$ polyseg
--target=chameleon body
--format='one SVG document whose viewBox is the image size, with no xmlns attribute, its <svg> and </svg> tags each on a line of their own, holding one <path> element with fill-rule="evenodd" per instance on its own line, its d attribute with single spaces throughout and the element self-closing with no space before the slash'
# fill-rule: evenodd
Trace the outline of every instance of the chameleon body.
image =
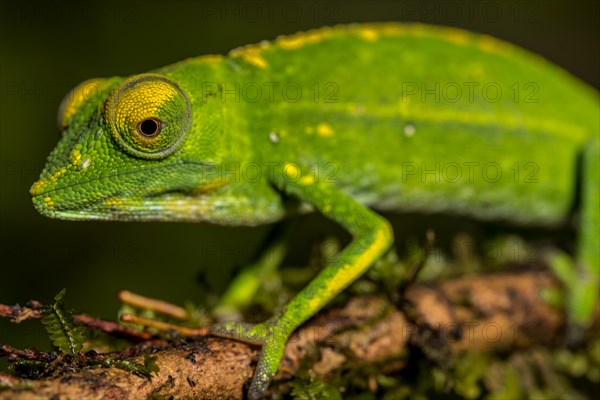
<svg viewBox="0 0 600 400">
<path fill-rule="evenodd" d="M 575 208 L 579 211 L 578 248 L 571 275 L 563 272 L 570 293 L 568 310 L 573 326 L 587 327 L 598 298 L 599 256 L 599 93 L 540 57 L 493 38 L 450 28 L 389 23 L 348 25 L 315 30 L 237 49 L 226 56 L 205 56 L 186 60 L 142 75 L 88 80 L 73 90 L 62 104 L 58 122 L 64 134 L 31 192 L 35 208 L 45 216 L 67 219 L 206 221 L 228 225 L 258 225 L 280 220 L 294 207 L 313 209 L 338 222 L 352 234 L 354 240 L 300 293 L 279 314 L 262 324 L 225 323 L 217 325 L 212 332 L 263 345 L 263 352 L 248 395 L 260 398 L 278 367 L 288 335 L 358 277 L 391 246 L 394 237 L 388 222 L 371 209 L 450 213 L 526 225 L 553 226 L 569 220 Z"/>
</svg>

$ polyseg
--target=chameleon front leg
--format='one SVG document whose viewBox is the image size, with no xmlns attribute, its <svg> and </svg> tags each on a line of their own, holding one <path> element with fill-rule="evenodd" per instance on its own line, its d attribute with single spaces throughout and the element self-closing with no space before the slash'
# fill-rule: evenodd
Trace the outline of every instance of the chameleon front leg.
<svg viewBox="0 0 600 400">
<path fill-rule="evenodd" d="M 262 353 L 248 393 L 249 399 L 257 399 L 263 396 L 282 359 L 286 342 L 289 337 L 296 328 L 319 311 L 338 294 L 365 272 L 378 258 L 386 252 L 393 242 L 393 233 L 390 225 L 386 220 L 338 189 L 324 182 L 315 181 L 314 176 L 304 174 L 300 167 L 290 164 L 285 164 L 282 174 L 274 176 L 274 184 L 287 193 L 315 206 L 321 213 L 337 222 L 347 229 L 353 236 L 352 242 L 329 264 L 295 297 L 289 302 L 281 312 L 265 322 L 256 325 L 233 322 L 214 325 L 211 330 L 213 334 L 262 345 Z"/>
</svg>

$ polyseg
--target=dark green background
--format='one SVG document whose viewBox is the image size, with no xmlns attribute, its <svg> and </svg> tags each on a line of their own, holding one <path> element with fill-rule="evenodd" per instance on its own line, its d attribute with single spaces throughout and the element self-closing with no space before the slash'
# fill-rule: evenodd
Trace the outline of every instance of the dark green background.
<svg viewBox="0 0 600 400">
<path fill-rule="evenodd" d="M 177 224 L 70 222 L 46 219 L 36 213 L 29 200 L 28 189 L 37 177 L 47 155 L 60 137 L 55 123 L 59 102 L 71 87 L 87 78 L 140 73 L 193 56 L 212 53 L 225 53 L 235 47 L 310 28 L 339 23 L 370 21 L 418 21 L 456 26 L 490 34 L 537 52 L 595 86 L 599 87 L 599 7 L 595 1 L 473 1 L 463 2 L 377 1 L 373 2 L 313 1 L 282 2 L 266 1 L 237 2 L 229 1 L 114 2 L 52 1 L 3 2 L 1 11 L 0 218 L 1 267 L 0 278 L 0 303 L 24 302 L 32 297 L 47 302 L 63 287 L 68 287 L 68 301 L 78 310 L 113 319 L 118 306 L 113 294 L 122 287 L 177 302 L 200 299 L 203 286 L 222 289 L 233 268 L 243 263 L 267 232 L 268 228 L 228 228 L 205 225 Z M 0 320 L 0 342 L 22 347 L 47 343 L 39 324 L 32 322 L 16 326 Z"/>
</svg>

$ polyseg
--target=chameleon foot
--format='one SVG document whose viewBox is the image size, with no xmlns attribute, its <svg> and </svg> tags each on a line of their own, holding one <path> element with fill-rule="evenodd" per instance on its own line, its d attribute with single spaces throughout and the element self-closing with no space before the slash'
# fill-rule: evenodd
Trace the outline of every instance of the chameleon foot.
<svg viewBox="0 0 600 400">
<path fill-rule="evenodd" d="M 275 319 L 271 319 L 265 322 L 257 324 L 253 324 L 240 322 L 229 322 L 219 323 L 212 326 L 210 333 L 217 336 L 225 337 L 253 344 L 263 345 L 258 365 L 255 371 L 248 393 L 248 400 L 257 400 L 263 398 L 273 377 L 277 371 L 284 352 L 285 345 L 290 334 L 278 324 Z"/>
</svg>

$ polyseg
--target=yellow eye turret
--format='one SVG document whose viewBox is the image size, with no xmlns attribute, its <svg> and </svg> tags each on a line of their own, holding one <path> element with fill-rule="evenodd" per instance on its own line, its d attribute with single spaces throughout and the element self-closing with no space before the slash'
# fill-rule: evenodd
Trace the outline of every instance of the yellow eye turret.
<svg viewBox="0 0 600 400">
<path fill-rule="evenodd" d="M 191 107 L 187 97 L 177 84 L 160 75 L 154 74 L 143 74 L 128 79 L 112 92 L 105 103 L 104 115 L 110 126 L 112 135 L 120 146 L 132 155 L 150 159 L 162 158 L 173 153 L 186 134 L 191 120 Z"/>
</svg>

